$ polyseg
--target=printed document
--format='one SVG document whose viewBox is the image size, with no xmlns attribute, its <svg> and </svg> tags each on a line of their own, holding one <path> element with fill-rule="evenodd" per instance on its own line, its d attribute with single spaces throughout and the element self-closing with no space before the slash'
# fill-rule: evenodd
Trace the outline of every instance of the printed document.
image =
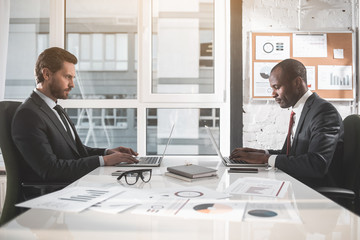
<svg viewBox="0 0 360 240">
<path fill-rule="evenodd" d="M 68 187 L 61 190 L 48 194 L 38 197 L 18 204 L 15 206 L 22 207 L 31 208 L 48 209 L 61 211 L 74 212 L 80 212 L 86 209 L 95 204 L 103 201 L 125 190 L 121 187 L 113 187 L 106 189 L 102 188 L 76 187 Z"/>
<path fill-rule="evenodd" d="M 242 221 L 246 203 L 242 201 L 233 201 L 223 198 L 230 195 L 221 193 L 199 186 L 195 187 L 174 189 L 169 189 L 161 191 L 154 191 L 153 194 L 148 195 L 147 200 L 142 202 L 142 205 L 137 206 L 131 213 L 138 214 L 160 216 L 167 216 L 202 219 L 230 220 L 237 221 Z"/>
<path fill-rule="evenodd" d="M 263 178 L 246 177 L 244 178 L 239 178 L 226 189 L 225 192 L 231 194 L 237 194 L 252 195 L 268 197 L 283 197 L 287 190 L 289 183 L 285 181 L 274 180 Z"/>
</svg>

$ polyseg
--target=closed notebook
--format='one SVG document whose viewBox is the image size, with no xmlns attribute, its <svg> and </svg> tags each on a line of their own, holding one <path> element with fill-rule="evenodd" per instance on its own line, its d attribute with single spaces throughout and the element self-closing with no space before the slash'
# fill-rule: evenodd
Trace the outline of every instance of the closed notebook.
<svg viewBox="0 0 360 240">
<path fill-rule="evenodd" d="M 194 178 L 190 178 L 177 174 L 169 172 L 165 172 L 165 175 L 171 177 L 185 181 L 190 182 L 198 181 L 202 180 L 206 180 L 217 179 L 218 177 L 218 175 L 217 174 L 209 176 L 203 177 Z"/>
<path fill-rule="evenodd" d="M 179 165 L 181 166 L 168 167 L 167 170 L 172 173 L 176 174 L 190 178 L 197 178 L 211 176 L 216 175 L 216 169 L 214 169 L 197 165 L 191 165 L 193 164 L 189 165 Z"/>
</svg>

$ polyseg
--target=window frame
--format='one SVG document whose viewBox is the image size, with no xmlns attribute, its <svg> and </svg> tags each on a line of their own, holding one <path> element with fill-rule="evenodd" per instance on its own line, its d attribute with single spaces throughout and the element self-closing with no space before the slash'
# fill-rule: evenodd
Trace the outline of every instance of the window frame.
<svg viewBox="0 0 360 240">
<path fill-rule="evenodd" d="M 152 83 L 152 56 L 151 52 L 152 36 L 152 9 L 151 7 L 152 1 L 144 0 L 138 0 L 138 47 L 137 58 L 138 62 L 137 81 L 137 99 L 77 99 L 59 100 L 60 104 L 66 108 L 133 108 L 137 109 L 137 151 L 143 156 L 146 152 L 146 128 L 147 118 L 146 113 L 148 108 L 220 108 L 220 147 L 223 154 L 228 155 L 230 147 L 229 137 L 230 133 L 230 51 L 229 43 L 230 41 L 230 0 L 214 0 L 214 40 L 215 44 L 214 51 L 214 93 L 210 94 L 157 94 L 151 93 Z M 66 48 L 66 34 L 65 30 L 66 22 L 66 0 L 50 1 L 49 46 Z"/>
</svg>

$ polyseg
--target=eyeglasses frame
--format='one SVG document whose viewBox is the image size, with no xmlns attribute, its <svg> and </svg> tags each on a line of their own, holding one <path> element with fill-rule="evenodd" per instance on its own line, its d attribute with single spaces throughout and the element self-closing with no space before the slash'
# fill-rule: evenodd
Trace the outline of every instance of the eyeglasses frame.
<svg viewBox="0 0 360 240">
<path fill-rule="evenodd" d="M 133 170 L 125 171 L 118 176 L 117 179 L 118 181 L 122 180 L 120 179 L 125 176 L 125 180 L 128 185 L 133 185 L 137 183 L 139 178 L 140 177 L 143 182 L 146 183 L 150 181 L 152 176 L 152 169 L 135 169 L 137 170 Z M 127 178 L 127 174 L 131 174 L 132 173 L 138 173 L 138 175 L 136 177 L 136 181 L 133 183 L 128 183 Z M 146 172 L 150 172 L 150 175 L 149 180 L 145 181 L 144 178 L 143 173 Z"/>
</svg>

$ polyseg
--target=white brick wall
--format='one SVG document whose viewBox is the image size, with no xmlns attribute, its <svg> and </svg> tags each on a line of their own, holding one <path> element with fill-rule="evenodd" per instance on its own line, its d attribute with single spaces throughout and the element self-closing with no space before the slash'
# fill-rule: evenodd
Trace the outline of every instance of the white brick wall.
<svg viewBox="0 0 360 240">
<path fill-rule="evenodd" d="M 243 134 L 244 146 L 259 148 L 267 148 L 278 149 L 282 147 L 286 136 L 290 111 L 287 109 L 281 109 L 278 104 L 271 100 L 267 101 L 261 100 L 252 100 L 250 97 L 250 49 L 250 32 L 265 31 L 275 32 L 280 31 L 284 32 L 288 31 L 290 32 L 298 30 L 303 31 L 348 31 L 354 25 L 352 21 L 352 1 L 358 2 L 355 0 L 243 0 L 243 31 L 244 74 L 244 109 L 246 113 L 243 114 L 244 129 Z M 351 102 L 338 102 L 331 102 L 338 110 L 343 118 L 353 112 Z"/>
</svg>

